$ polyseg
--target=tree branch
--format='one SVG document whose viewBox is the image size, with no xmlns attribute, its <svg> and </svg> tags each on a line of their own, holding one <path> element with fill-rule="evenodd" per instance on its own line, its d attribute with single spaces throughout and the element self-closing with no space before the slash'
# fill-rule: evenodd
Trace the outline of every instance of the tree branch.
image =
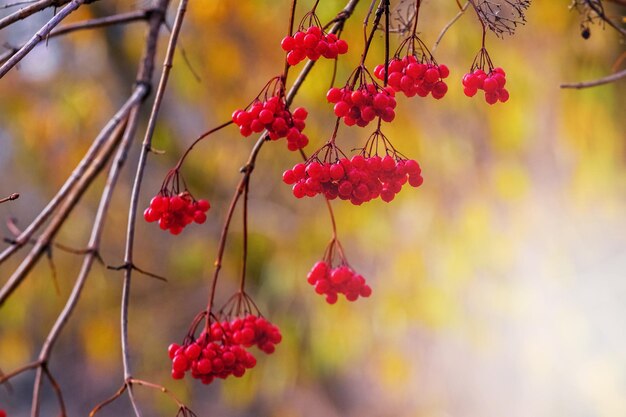
<svg viewBox="0 0 626 417">
<path fill-rule="evenodd" d="M 2 198 L 0 199 L 0 203 L 4 203 L 8 201 L 12 201 L 18 199 L 20 195 L 19 193 L 14 193 L 4 198 Z"/>
<path fill-rule="evenodd" d="M 51 32 L 53 28 L 57 25 L 70 14 L 83 4 L 87 0 L 73 0 L 62 9 L 38 31 L 35 34 L 31 39 L 0 67 L 0 78 L 1 78 L 18 63 L 40 42 Z"/>
<path fill-rule="evenodd" d="M 561 84 L 560 87 L 561 88 L 580 89 L 593 87 L 602 85 L 614 82 L 626 77 L 626 69 L 615 73 L 605 77 L 599 79 L 583 82 L 573 83 L 569 83 Z"/>
</svg>

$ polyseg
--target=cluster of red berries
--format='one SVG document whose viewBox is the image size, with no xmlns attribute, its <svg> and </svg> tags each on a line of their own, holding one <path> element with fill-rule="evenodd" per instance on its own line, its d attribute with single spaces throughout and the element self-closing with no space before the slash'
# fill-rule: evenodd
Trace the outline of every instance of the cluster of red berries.
<svg viewBox="0 0 626 417">
<path fill-rule="evenodd" d="M 379 117 L 386 122 L 391 122 L 395 117 L 395 110 L 396 105 L 395 94 L 391 87 L 382 88 L 373 83 L 366 83 L 354 90 L 348 86 L 341 88 L 333 87 L 327 93 L 327 99 L 330 103 L 334 103 L 334 112 L 337 117 L 343 118 L 344 123 L 348 126 L 359 125 L 357 126 L 364 127 L 377 117 Z"/>
<path fill-rule="evenodd" d="M 448 85 L 442 80 L 449 76 L 449 69 L 443 64 L 439 65 L 432 63 L 420 63 L 414 55 L 408 55 L 403 58 L 395 58 L 389 61 L 388 68 L 388 85 L 392 87 L 396 92 L 401 91 L 408 97 L 418 96 L 425 97 L 431 94 L 435 99 L 439 99 L 443 98 L 448 90 Z M 383 81 L 385 77 L 385 65 L 377 65 L 374 71 L 374 75 Z"/>
<path fill-rule="evenodd" d="M 158 221 L 160 229 L 169 230 L 171 234 L 178 235 L 188 225 L 193 222 L 200 224 L 206 222 L 206 213 L 210 207 L 210 203 L 203 199 L 195 201 L 187 191 L 171 196 L 165 196 L 160 194 L 152 198 L 149 207 L 144 210 L 144 219 L 148 222 L 153 222 Z"/>
<path fill-rule="evenodd" d="M 338 55 L 345 54 L 348 50 L 348 45 L 346 41 L 338 38 L 335 34 L 324 34 L 322 28 L 315 26 L 311 26 L 305 31 L 301 30 L 297 32 L 292 36 L 286 36 L 281 42 L 282 49 L 288 53 L 286 58 L 289 65 L 294 66 L 306 58 L 314 61 L 318 59 L 322 56 L 328 59 L 335 59 Z"/>
<path fill-rule="evenodd" d="M 0 417 L 7 417 L 7 415 L 6 411 L 5 411 L 1 409 L 0 410 Z"/>
<path fill-rule="evenodd" d="M 250 347 L 255 345 L 261 350 L 267 354 L 272 354 L 275 350 L 275 345 L 281 342 L 282 338 L 279 328 L 264 318 L 250 314 L 243 318 L 236 318 L 230 322 L 226 321 L 221 323 L 221 327 L 224 333 L 230 337 L 234 343 L 239 344 L 245 347 Z"/>
<path fill-rule="evenodd" d="M 407 181 L 412 187 L 419 187 L 423 181 L 419 164 L 414 160 L 396 159 L 389 155 L 382 158 L 379 156 L 367 157 L 356 155 L 350 159 L 342 158 L 333 163 L 326 162 L 310 161 L 305 164 L 300 163 L 283 173 L 283 181 L 289 185 L 293 185 L 293 195 L 299 199 L 305 196 L 312 197 L 318 194 L 324 194 L 326 198 L 348 200 L 355 206 L 379 197 L 386 202 L 391 202 Z"/>
<path fill-rule="evenodd" d="M 274 352 L 276 344 L 280 343 L 282 337 L 278 328 L 263 318 L 252 315 L 242 318 L 237 318 L 232 321 L 213 322 L 208 332 L 204 332 L 193 342 L 182 346 L 174 343 L 169 346 L 168 351 L 169 357 L 172 361 L 172 378 L 177 379 L 182 379 L 187 371 L 191 371 L 192 378 L 200 379 L 204 384 L 209 384 L 216 378 L 224 379 L 231 375 L 238 377 L 244 376 L 246 370 L 253 368 L 256 364 L 256 358 L 244 348 L 256 345 L 267 354 Z"/>
<path fill-rule="evenodd" d="M 289 150 L 294 151 L 305 147 L 308 143 L 308 139 L 306 135 L 302 133 L 305 126 L 305 120 L 309 113 L 302 107 L 295 109 L 292 114 L 286 107 L 284 98 L 277 96 L 273 96 L 263 102 L 258 100 L 253 103 L 248 110 L 236 110 L 232 115 L 233 122 L 239 126 L 240 133 L 245 137 L 250 136 L 253 132 L 259 133 L 267 129 L 270 139 L 275 140 L 283 137 L 287 137 L 288 147 Z"/>
<path fill-rule="evenodd" d="M 484 91 L 485 95 L 485 101 L 489 104 L 494 104 L 499 101 L 502 102 L 506 102 L 509 98 L 509 93 L 504 87 L 506 83 L 506 74 L 502 68 L 498 67 L 487 73 L 482 69 L 478 68 L 472 72 L 465 74 L 462 80 L 464 88 L 464 94 L 469 97 L 473 97 L 479 89 Z"/>
<path fill-rule="evenodd" d="M 344 294 L 348 301 L 354 301 L 361 297 L 369 297 L 372 292 L 371 288 L 366 283 L 364 277 L 352 270 L 349 266 L 343 265 L 333 268 L 326 261 L 318 261 L 307 275 L 307 281 L 315 287 L 315 291 L 321 295 L 325 295 L 326 301 L 330 304 L 334 304 L 338 298 L 338 294 Z"/>
</svg>

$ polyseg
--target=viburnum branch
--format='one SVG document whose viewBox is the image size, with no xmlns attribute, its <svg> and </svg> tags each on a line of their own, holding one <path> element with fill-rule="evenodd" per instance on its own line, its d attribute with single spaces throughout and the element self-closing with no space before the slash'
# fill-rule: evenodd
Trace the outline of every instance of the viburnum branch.
<svg viewBox="0 0 626 417">
<path fill-rule="evenodd" d="M 73 0 L 64 7 L 38 31 L 33 36 L 29 41 L 24 44 L 13 56 L 0 66 L 0 79 L 30 52 L 35 46 L 49 35 L 53 28 L 59 24 L 64 19 L 83 4 L 86 0 Z"/>
<path fill-rule="evenodd" d="M 133 265 L 133 251 L 136 217 L 139 200 L 139 195 L 148 154 L 152 146 L 152 138 L 155 130 L 157 118 L 160 109 L 172 66 L 173 59 L 179 34 L 181 29 L 187 5 L 187 0 L 180 0 L 174 23 L 171 32 L 160 78 L 142 145 L 130 199 L 124 261 L 125 265 Z M 121 324 L 121 342 L 124 378 L 128 387 L 128 393 L 135 415 L 140 417 L 141 413 L 135 400 L 132 387 L 131 376 L 130 354 L 128 342 L 128 313 L 132 272 L 133 268 L 127 268 L 124 272 L 120 318 Z M 169 0 L 160 0 L 159 5 L 164 11 L 167 7 Z M 159 26 L 164 22 L 164 14 L 158 16 Z"/>
<path fill-rule="evenodd" d="M 57 242 L 51 242 L 47 250 L 51 250 L 52 247 L 56 248 L 70 254 L 79 255 L 84 255 L 95 251 L 90 248 L 79 249 Z M 17 227 L 16 220 L 15 218 L 9 218 L 6 223 L 6 225 L 10 232 L 16 237 L 20 235 L 22 231 Z M 14 244 L 16 239 L 9 238 L 2 239 L 9 244 Z M 96 251 L 95 255 L 100 262 L 104 265 L 104 262 L 99 253 Z M 35 244 L 38 240 L 31 238 L 28 243 Z"/>
<path fill-rule="evenodd" d="M 467 1 L 471 4 L 482 27 L 482 39 L 481 44 L 483 49 L 485 49 L 485 45 L 486 37 L 487 27 L 483 19 L 479 9 L 476 4 L 474 0 L 469 0 Z"/>
<path fill-rule="evenodd" d="M 170 391 L 166 387 L 146 381 L 134 378 L 128 378 L 125 382 L 118 390 L 115 394 L 92 409 L 88 417 L 93 417 L 106 406 L 113 402 L 123 394 L 129 386 L 134 385 L 142 386 L 160 391 L 171 399 L 179 408 L 178 416 L 182 411 L 192 413 L 190 414 L 182 414 L 194 416 L 196 415 Z"/>
<path fill-rule="evenodd" d="M 61 332 L 73 312 L 80 297 L 81 293 L 94 261 L 98 258 L 97 251 L 104 226 L 104 222 L 115 186 L 125 159 L 127 151 L 135 132 L 138 120 L 138 114 L 137 109 L 133 109 L 123 138 L 114 161 L 111 167 L 94 222 L 90 239 L 88 245 L 92 250 L 85 258 L 71 294 L 46 339 L 39 355 L 39 362 L 43 364 L 48 363 L 53 347 Z M 33 397 L 33 411 L 39 404 L 39 387 L 41 383 L 41 373 L 37 372 Z M 36 411 L 32 415 L 37 416 Z"/>
<path fill-rule="evenodd" d="M 12 378 L 32 369 L 35 369 L 41 366 L 41 361 L 37 360 L 39 361 L 32 362 L 21 367 L 9 373 L 0 375 L 0 385 L 8 382 Z"/>
<path fill-rule="evenodd" d="M 119 125 L 125 120 L 133 107 L 139 102 L 144 100 L 150 90 L 144 83 L 138 83 L 131 95 L 114 116 L 106 124 L 92 143 L 89 149 L 57 193 L 24 231 L 15 239 L 15 243 L 4 250 L 0 255 L 0 265 L 19 249 L 26 244 L 33 235 L 45 222 L 59 206 L 76 188 L 78 183 L 82 183 L 82 186 L 88 186 L 92 181 L 83 182 L 85 178 L 90 176 L 88 172 L 93 171 L 93 167 L 102 150 L 105 145 L 109 144 L 111 137 L 116 136 L 114 132 L 119 129 Z"/>
<path fill-rule="evenodd" d="M 39 401 L 42 377 L 46 376 L 50 381 L 59 401 L 63 416 L 65 411 L 60 387 L 47 368 L 47 364 L 56 341 L 75 308 L 94 260 L 101 260 L 97 250 L 104 225 L 104 221 L 116 182 L 127 156 L 128 150 L 134 136 L 138 121 L 138 108 L 146 97 L 153 68 L 160 23 L 157 19 L 151 25 L 148 35 L 143 58 L 137 74 L 137 88 L 145 93 L 140 95 L 142 99 L 133 103 L 125 130 L 114 161 L 111 166 L 107 180 L 93 225 L 92 232 L 82 267 L 71 294 L 46 339 L 40 352 L 38 361 L 32 364 L 38 368 L 33 389 L 31 416 L 37 416 L 39 408 Z M 165 11 L 164 7 L 160 14 L 163 18 Z M 17 374 L 15 372 L 8 376 L 5 380 Z"/>
<path fill-rule="evenodd" d="M 0 199 L 0 203 L 4 203 L 10 201 L 16 200 L 19 198 L 20 194 L 18 193 L 14 193 L 6 197 Z"/>
<path fill-rule="evenodd" d="M 214 263 L 215 267 L 207 304 L 205 328 L 208 329 L 209 323 L 209 319 L 213 307 L 219 274 L 221 267 L 230 224 L 238 201 L 245 189 L 245 183 L 254 170 L 254 165 L 258 154 L 266 140 L 267 132 L 263 132 L 260 137 L 254 145 L 242 172 L 243 176 L 238 184 L 228 209 L 218 245 L 218 249 L 216 259 Z M 289 107 L 316 61 L 309 60 L 300 72 L 291 88 L 287 93 L 285 98 L 287 107 Z M 333 21 L 334 23 L 328 33 L 335 33 L 342 28 L 344 23 L 352 14 L 359 0 L 350 0 L 344 8 Z"/>
<path fill-rule="evenodd" d="M 434 53 L 445 35 L 450 28 L 463 16 L 470 4 L 470 2 L 468 1 L 462 6 L 459 4 L 460 11 L 453 17 L 453 19 L 444 26 L 434 44 L 431 49 L 431 53 Z"/>
<path fill-rule="evenodd" d="M 240 284 L 240 292 L 244 292 L 245 287 L 247 259 L 248 249 L 248 205 L 249 191 L 250 175 L 246 175 L 244 183 L 243 204 L 242 212 L 243 220 L 243 227 L 242 234 L 243 232 L 242 255 L 242 268 Z"/>
<path fill-rule="evenodd" d="M 4 303 L 9 296 L 14 292 L 47 249 L 50 243 L 62 226 L 72 210 L 79 201 L 84 193 L 103 168 L 113 152 L 123 133 L 124 125 L 119 125 L 111 134 L 104 146 L 87 171 L 78 180 L 76 185 L 62 202 L 61 206 L 41 235 L 37 239 L 36 243 L 28 254 L 9 278 L 5 284 L 0 290 L 0 306 Z M 141 91 L 138 91 L 137 97 L 141 97 Z"/>
<path fill-rule="evenodd" d="M 119 388 L 117 392 L 115 393 L 110 397 L 97 405 L 93 408 L 89 414 L 89 417 L 93 417 L 94 416 L 103 408 L 113 402 L 123 394 L 129 386 L 128 381 L 125 381 L 123 385 Z"/>
<path fill-rule="evenodd" d="M 22 5 L 34 3 L 37 0 L 21 0 L 23 1 L 18 1 L 0 6 L 0 9 L 7 9 L 13 7 L 21 6 Z"/>
<path fill-rule="evenodd" d="M 608 76 L 604 77 L 594 80 L 584 82 L 572 83 L 565 83 L 560 85 L 560 88 L 579 89 L 588 88 L 598 86 L 615 82 L 623 78 L 626 78 L 626 69 L 615 73 Z"/>
<path fill-rule="evenodd" d="M 18 10 L 11 14 L 1 19 L 0 20 L 0 30 L 10 25 L 33 15 L 49 7 L 59 7 L 66 3 L 70 0 L 41 0 L 34 2 L 17 2 L 6 6 L 8 7 L 21 4 L 32 3 L 33 4 Z M 86 4 L 98 1 L 96 0 L 86 0 Z"/>
</svg>

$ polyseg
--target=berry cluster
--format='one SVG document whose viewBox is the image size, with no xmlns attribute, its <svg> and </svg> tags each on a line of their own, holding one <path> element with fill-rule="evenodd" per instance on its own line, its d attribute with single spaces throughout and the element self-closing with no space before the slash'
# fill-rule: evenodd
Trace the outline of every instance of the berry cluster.
<svg viewBox="0 0 626 417">
<path fill-rule="evenodd" d="M 464 88 L 464 94 L 469 97 L 473 97 L 479 89 L 484 91 L 485 95 L 485 101 L 489 104 L 494 104 L 499 101 L 502 102 L 506 102 L 509 98 L 509 93 L 504 87 L 506 83 L 506 74 L 502 68 L 497 67 L 487 73 L 482 69 L 478 68 L 473 71 L 468 73 L 463 77 L 462 81 Z"/>
<path fill-rule="evenodd" d="M 317 293 L 326 297 L 326 301 L 330 304 L 334 304 L 338 298 L 338 294 L 344 294 L 348 301 L 354 301 L 361 297 L 369 297 L 372 292 L 371 288 L 366 284 L 365 279 L 354 271 L 348 265 L 343 265 L 333 268 L 325 261 L 318 261 L 307 275 L 307 281 L 314 286 Z"/>
<path fill-rule="evenodd" d="M 278 327 L 269 322 L 264 318 L 250 314 L 243 318 L 236 318 L 230 322 L 225 321 L 221 323 L 223 330 L 227 335 L 231 336 L 234 343 L 241 345 L 245 347 L 250 347 L 255 345 L 261 350 L 267 354 L 273 353 L 277 344 L 282 340 L 282 336 Z"/>
<path fill-rule="evenodd" d="M 283 173 L 283 181 L 289 185 L 293 185 L 293 195 L 299 199 L 305 196 L 312 197 L 318 194 L 324 194 L 326 198 L 348 200 L 355 206 L 379 197 L 386 202 L 391 202 L 407 181 L 412 187 L 419 187 L 423 181 L 419 164 L 415 160 L 395 159 L 389 155 L 382 158 L 379 156 L 365 157 L 361 155 L 355 155 L 350 159 L 342 158 L 333 163 L 314 161 L 309 161 L 305 164 L 300 163 Z"/>
<path fill-rule="evenodd" d="M 168 351 L 169 357 L 172 361 L 172 378 L 177 379 L 182 379 L 187 371 L 191 371 L 192 378 L 200 379 L 204 384 L 209 384 L 216 378 L 224 379 L 231 375 L 238 377 L 243 376 L 246 370 L 253 368 L 256 364 L 256 358 L 244 348 L 256 345 L 263 351 L 269 354 L 274 352 L 276 344 L 280 342 L 282 337 L 278 328 L 263 318 L 248 314 L 245 318 L 236 318 L 231 321 L 213 322 L 210 327 L 209 332 L 203 332 L 195 341 L 182 346 L 174 343 L 169 346 Z"/>
<path fill-rule="evenodd" d="M 196 201 L 191 197 L 190 193 L 186 191 L 176 195 L 166 196 L 160 193 L 151 200 L 149 207 L 144 210 L 144 219 L 148 222 L 153 222 L 158 221 L 160 229 L 169 230 L 171 234 L 178 235 L 188 225 L 193 222 L 200 224 L 206 222 L 206 213 L 210 207 L 210 203 L 206 200 L 201 199 Z"/>
<path fill-rule="evenodd" d="M 337 117 L 343 118 L 344 123 L 348 126 L 356 125 L 363 127 L 379 116 L 384 122 L 391 122 L 395 117 L 395 110 L 396 105 L 395 94 L 391 87 L 382 88 L 374 83 L 366 83 L 355 89 L 348 86 L 341 88 L 333 87 L 327 93 L 327 99 L 330 103 L 334 103 L 334 112 Z"/>
<path fill-rule="evenodd" d="M 402 92 L 408 97 L 418 96 L 425 97 L 431 94 L 433 98 L 438 99 L 443 98 L 448 90 L 448 85 L 442 80 L 449 76 L 449 69 L 444 64 L 438 65 L 433 62 L 420 63 L 414 55 L 408 55 L 403 58 L 395 58 L 389 61 L 388 68 L 388 85 L 392 87 L 395 92 Z M 385 77 L 385 65 L 377 65 L 374 71 L 374 75 L 382 81 Z"/>
<path fill-rule="evenodd" d="M 240 133 L 245 137 L 250 136 L 253 132 L 259 133 L 267 129 L 270 139 L 275 140 L 283 137 L 287 138 L 288 149 L 294 151 L 305 147 L 308 143 L 308 139 L 306 135 L 302 133 L 305 126 L 305 120 L 308 115 L 306 109 L 300 107 L 296 109 L 292 113 L 287 109 L 285 101 L 283 97 L 277 95 L 271 97 L 265 101 L 256 100 L 247 110 L 237 110 L 233 113 L 232 118 L 233 122 L 239 126 Z"/>
<path fill-rule="evenodd" d="M 286 36 L 281 42 L 282 49 L 287 52 L 287 61 L 289 65 L 294 66 L 306 58 L 314 61 L 318 59 L 322 56 L 328 59 L 335 59 L 338 55 L 345 54 L 348 50 L 348 45 L 346 41 L 338 38 L 335 34 L 324 34 L 323 30 L 318 26 L 310 26 L 306 31 L 302 30 L 298 31 L 292 36 Z"/>
</svg>

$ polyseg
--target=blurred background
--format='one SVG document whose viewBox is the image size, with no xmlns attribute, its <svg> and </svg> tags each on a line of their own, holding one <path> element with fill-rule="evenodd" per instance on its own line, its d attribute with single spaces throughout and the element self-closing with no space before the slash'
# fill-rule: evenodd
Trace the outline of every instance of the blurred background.
<svg viewBox="0 0 626 417">
<path fill-rule="evenodd" d="M 609 74 L 625 48 L 611 28 L 592 26 L 590 40 L 581 38 L 580 17 L 563 1 L 533 2 L 517 35 L 501 40 L 488 33 L 487 46 L 495 65 L 506 69 L 511 101 L 488 106 L 481 97 L 465 98 L 460 81 L 480 47 L 480 24 L 469 11 L 447 34 L 436 51 L 436 59 L 451 69 L 448 95 L 442 100 L 399 97 L 396 119 L 383 130 L 400 152 L 421 162 L 425 183 L 418 189 L 406 188 L 389 204 L 377 200 L 360 207 L 334 201 L 339 236 L 351 264 L 374 288 L 371 298 L 329 306 L 306 281 L 307 271 L 322 257 L 332 231 L 323 199 L 296 200 L 281 179 L 282 172 L 300 160 L 280 141 L 263 147 L 251 182 L 248 291 L 266 316 L 282 329 L 284 340 L 272 356 L 258 354 L 259 364 L 241 379 L 231 378 L 205 386 L 194 380 L 172 381 L 166 349 L 171 342 L 181 342 L 195 314 L 204 308 L 225 211 L 255 138 L 242 138 L 232 125 L 196 147 L 182 171 L 194 196 L 212 201 L 208 221 L 175 237 L 139 220 L 136 256 L 138 266 L 169 278 L 167 283 L 134 274 L 130 314 L 130 341 L 134 376 L 167 386 L 200 416 L 519 417 L 613 417 L 626 415 L 626 243 L 626 83 L 578 91 L 559 89 L 561 82 L 593 79 Z M 102 126 L 129 93 L 144 40 L 144 23 L 76 33 L 38 47 L 0 83 L 0 196 L 19 191 L 21 199 L 0 205 L 0 218 L 16 217 L 20 226 L 27 225 L 60 187 Z M 150 155 L 140 205 L 145 207 L 185 148 L 201 133 L 229 119 L 233 110 L 247 106 L 268 80 L 282 72 L 284 55 L 279 45 L 287 27 L 289 1 L 190 2 L 180 41 L 190 64 L 178 52 L 153 143 L 164 155 Z M 64 391 L 70 415 L 85 415 L 123 383 L 118 324 L 122 274 L 95 265 L 77 309 L 56 347 L 49 367 Z M 35 359 L 77 276 L 81 257 L 55 250 L 59 293 L 45 258 L 0 311 L 0 367 L 5 373 Z M 331 82 L 333 63 L 318 62 L 293 105 L 308 108 L 309 155 L 332 134 L 334 115 L 324 96 Z M 108 264 L 122 264 L 128 202 L 139 146 L 133 148 L 108 216 L 101 254 Z M 85 246 L 104 181 L 99 177 L 60 233 L 57 241 L 75 247 Z M 241 212 L 235 212 L 216 303 L 221 304 L 236 290 L 241 263 Z M 358 62 L 363 45 L 362 24 L 369 2 L 361 2 L 343 33 L 351 48 L 337 68 L 337 84 L 343 84 Z M 420 13 L 420 36 L 429 47 L 458 9 L 454 1 L 426 1 Z M 27 372 L 0 391 L 0 406 L 11 416 L 29 416 L 34 373 Z M 80 8 L 68 22 L 147 7 L 148 1 L 108 0 Z M 2 31 L 1 41 L 19 45 L 53 15 L 51 9 Z M 175 415 L 175 407 L 159 392 L 136 389 L 145 415 Z M 361 145 L 374 129 L 341 126 L 337 143 L 347 151 Z M 345 6 L 341 0 L 326 0 L 317 9 L 323 23 Z M 127 397 L 123 397 L 98 415 L 131 415 Z M 57 415 L 57 404 L 49 386 L 45 384 L 42 415 Z M 383 60 L 382 37 L 377 37 L 367 63 L 372 68 Z M 4 283 L 26 251 L 0 266 L 0 283 Z M 301 1 L 297 21 L 314 2 Z M 167 33 L 161 34 L 161 61 Z"/>
</svg>

